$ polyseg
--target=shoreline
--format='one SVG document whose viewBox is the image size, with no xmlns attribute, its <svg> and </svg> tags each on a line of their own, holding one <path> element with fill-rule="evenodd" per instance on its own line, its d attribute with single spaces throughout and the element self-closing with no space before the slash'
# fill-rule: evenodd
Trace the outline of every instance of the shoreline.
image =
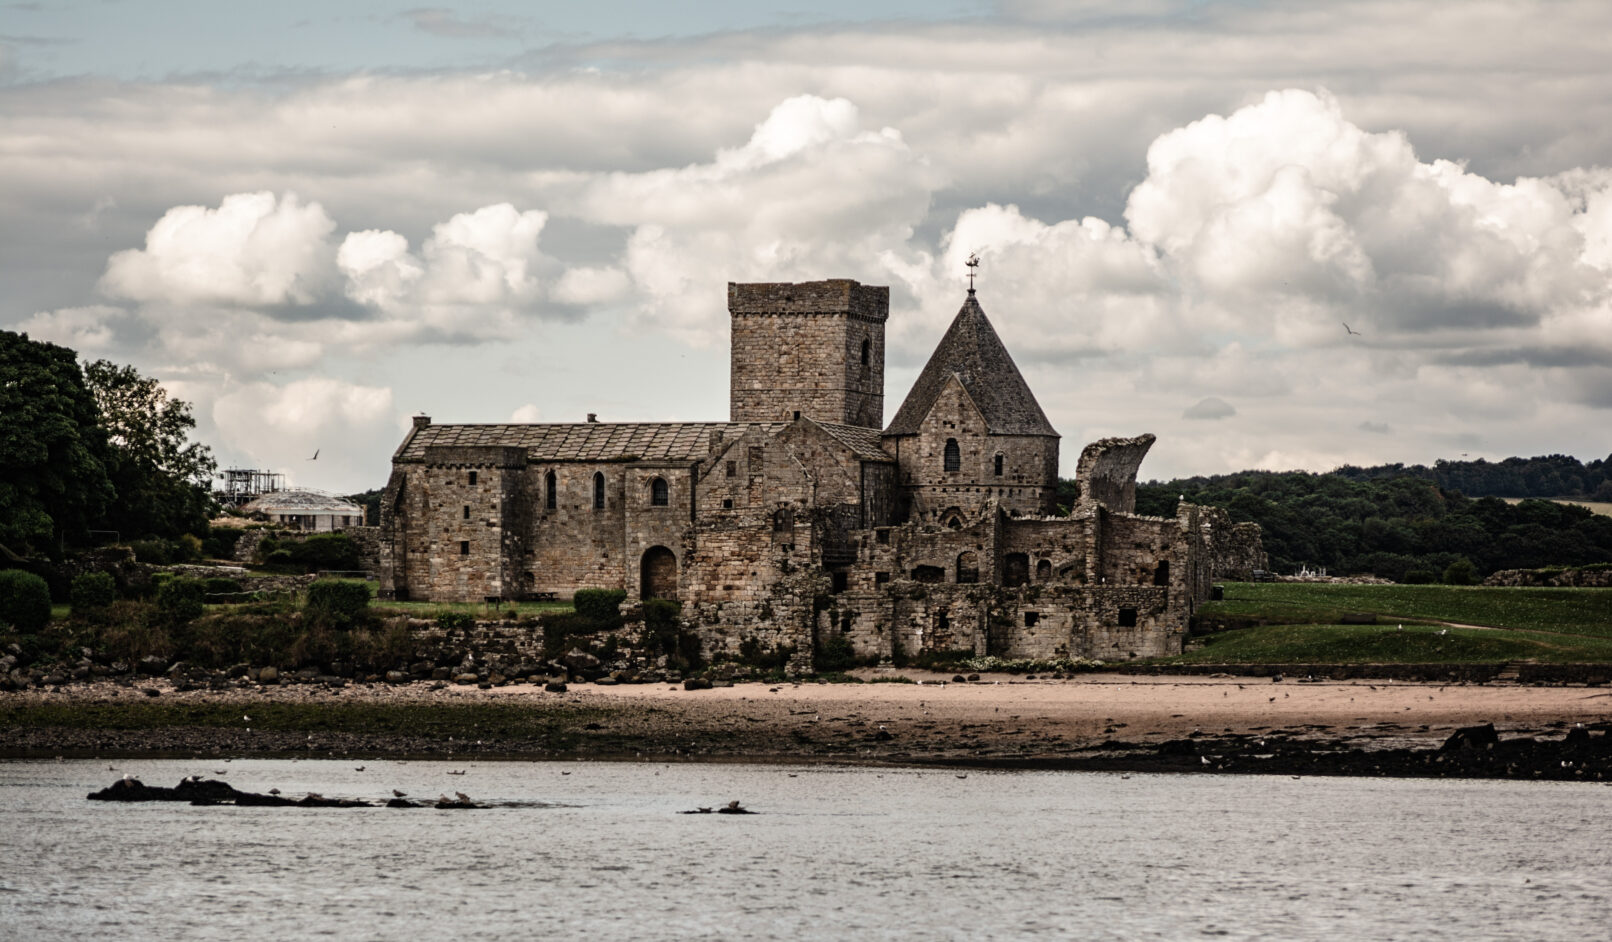
<svg viewBox="0 0 1612 942">
<path fill-rule="evenodd" d="M 1612 782 L 1612 691 L 1602 687 L 1283 679 L 1241 676 L 1089 674 L 1054 680 L 989 674 L 970 684 L 908 671 L 916 683 L 749 683 L 692 692 L 674 684 L 574 685 L 561 694 L 523 683 L 491 688 L 437 684 L 275 685 L 177 691 L 163 679 L 131 686 L 105 681 L 0 694 L 0 758 L 187 756 L 385 757 L 443 761 L 569 759 L 792 762 L 1080 770 L 1483 777 Z M 1458 734 L 1459 730 L 1492 726 L 1493 733 Z"/>
</svg>

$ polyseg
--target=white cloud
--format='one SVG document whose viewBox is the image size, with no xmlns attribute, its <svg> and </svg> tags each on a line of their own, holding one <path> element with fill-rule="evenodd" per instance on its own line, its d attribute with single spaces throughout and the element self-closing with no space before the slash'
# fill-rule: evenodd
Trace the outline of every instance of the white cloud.
<svg viewBox="0 0 1612 942">
<path fill-rule="evenodd" d="M 19 331 L 30 335 L 33 339 L 52 342 L 74 349 L 85 355 L 91 355 L 110 350 L 116 335 L 115 325 L 127 317 L 127 311 L 121 308 L 103 305 L 90 306 L 37 312 L 16 327 Z"/>
<path fill-rule="evenodd" d="M 111 297 L 148 303 L 221 305 L 242 307 L 307 306 L 329 288 L 333 274 L 329 238 L 336 225 L 317 202 L 304 204 L 293 192 L 278 200 L 270 191 L 225 196 L 216 209 L 200 206 L 177 206 L 167 211 L 147 234 L 145 248 L 120 251 L 110 257 L 100 288 Z"/>
<path fill-rule="evenodd" d="M 527 403 L 516 408 L 509 417 L 509 421 L 513 423 L 533 423 L 541 421 L 542 413 L 538 405 Z"/>
<path fill-rule="evenodd" d="M 384 480 L 386 460 L 398 439 L 392 389 L 361 385 L 330 378 L 309 378 L 278 385 L 262 382 L 242 384 L 219 396 L 210 413 L 217 433 L 232 456 L 255 466 L 286 471 L 298 485 L 330 488 L 331 482 Z"/>
<path fill-rule="evenodd" d="M 1227 402 L 1217 397 L 1205 397 L 1186 409 L 1182 414 L 1183 418 L 1191 420 L 1216 420 L 1237 415 L 1237 410 Z"/>
</svg>

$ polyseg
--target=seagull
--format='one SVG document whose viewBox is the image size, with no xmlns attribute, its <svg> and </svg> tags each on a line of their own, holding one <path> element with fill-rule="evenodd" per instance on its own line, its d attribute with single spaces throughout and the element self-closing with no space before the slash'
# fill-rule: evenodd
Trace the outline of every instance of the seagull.
<svg viewBox="0 0 1612 942">
<path fill-rule="evenodd" d="M 355 767 L 355 771 L 357 771 L 361 772 L 365 770 L 365 766 L 359 766 Z"/>
<path fill-rule="evenodd" d="M 1346 330 L 1346 333 L 1350 335 L 1361 336 L 1360 332 L 1354 331 L 1348 324 L 1344 322 L 1339 322 L 1342 323 Z"/>
<path fill-rule="evenodd" d="M 317 448 L 313 456 L 306 460 L 312 461 L 317 459 L 321 450 Z"/>
<path fill-rule="evenodd" d="M 401 798 L 406 797 L 406 793 L 396 789 L 392 789 L 392 794 L 397 798 Z"/>
<path fill-rule="evenodd" d="M 471 801 L 470 797 L 466 793 L 456 791 L 456 796 L 459 801 L 467 803 Z"/>
</svg>

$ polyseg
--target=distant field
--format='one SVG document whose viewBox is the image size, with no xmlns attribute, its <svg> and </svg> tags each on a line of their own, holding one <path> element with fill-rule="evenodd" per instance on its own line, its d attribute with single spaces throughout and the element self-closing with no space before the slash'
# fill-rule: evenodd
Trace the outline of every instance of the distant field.
<svg viewBox="0 0 1612 942">
<path fill-rule="evenodd" d="M 1558 499 L 1550 499 L 1556 503 L 1567 504 L 1584 507 L 1599 515 L 1612 516 L 1612 502 L 1606 502 Z M 1522 502 L 1523 498 L 1502 498 L 1506 503 L 1515 505 Z"/>
<path fill-rule="evenodd" d="M 1434 663 L 1496 663 L 1521 660 L 1549 663 L 1612 663 L 1612 639 L 1524 631 L 1451 628 L 1411 624 L 1382 626 L 1302 624 L 1265 626 L 1227 631 L 1205 637 L 1203 646 L 1168 661 L 1172 663 L 1281 664 Z"/>
<path fill-rule="evenodd" d="M 1226 585 L 1224 601 L 1207 603 L 1199 608 L 1201 614 L 1256 618 L 1268 622 L 1294 624 L 1339 623 L 1352 614 L 1374 614 L 1385 620 L 1440 621 L 1500 628 L 1554 632 L 1612 640 L 1612 589 L 1553 588 L 1465 587 L 1429 585 L 1368 585 L 1288 583 L 1233 583 Z"/>
</svg>

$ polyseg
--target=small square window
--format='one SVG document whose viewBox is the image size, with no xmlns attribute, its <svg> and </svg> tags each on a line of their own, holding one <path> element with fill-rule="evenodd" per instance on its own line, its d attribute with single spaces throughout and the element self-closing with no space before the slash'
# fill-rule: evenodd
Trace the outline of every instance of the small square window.
<svg viewBox="0 0 1612 942">
<path fill-rule="evenodd" d="M 460 541 L 460 555 L 467 556 L 470 554 L 470 545 L 469 541 Z"/>
<path fill-rule="evenodd" d="M 881 586 L 890 582 L 890 574 L 887 572 L 875 572 L 875 584 Z"/>
<path fill-rule="evenodd" d="M 1024 625 L 1027 627 L 1033 627 L 1039 622 L 1039 613 L 1032 611 L 1028 611 L 1024 613 Z"/>
<path fill-rule="evenodd" d="M 887 529 L 880 529 L 876 531 L 876 542 L 880 545 L 889 545 L 890 541 L 890 531 Z"/>
<path fill-rule="evenodd" d="M 1118 612 L 1118 626 L 1123 627 L 1135 627 L 1137 624 L 1137 609 L 1133 608 L 1121 608 Z"/>
<path fill-rule="evenodd" d="M 730 498 L 722 500 L 722 505 L 723 509 L 733 509 L 733 500 Z"/>
</svg>

